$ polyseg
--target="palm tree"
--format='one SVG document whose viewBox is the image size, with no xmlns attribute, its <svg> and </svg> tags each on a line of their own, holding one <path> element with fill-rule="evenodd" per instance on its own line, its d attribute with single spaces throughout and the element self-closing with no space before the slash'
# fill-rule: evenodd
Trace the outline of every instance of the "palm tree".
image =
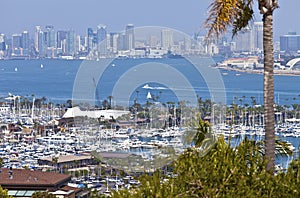
<svg viewBox="0 0 300 198">
<path fill-rule="evenodd" d="M 112 107 L 112 103 L 113 95 L 112 97 L 111 95 L 107 97 L 109 101 L 109 109 L 113 108 Z"/>
<path fill-rule="evenodd" d="M 273 13 L 276 8 L 278 8 L 278 0 L 257 0 L 260 12 L 263 17 L 263 27 L 264 73 L 264 106 L 265 128 L 266 133 L 265 142 L 265 155 L 268 160 L 267 170 L 273 171 L 275 167 L 275 145 L 274 112 L 274 76 L 273 67 L 274 63 L 273 50 Z M 226 31 L 229 26 L 233 26 L 233 35 L 247 26 L 254 14 L 252 6 L 256 0 L 213 0 L 210 6 L 209 15 L 205 23 L 209 29 L 208 33 L 208 37 L 217 36 Z"/>
</svg>

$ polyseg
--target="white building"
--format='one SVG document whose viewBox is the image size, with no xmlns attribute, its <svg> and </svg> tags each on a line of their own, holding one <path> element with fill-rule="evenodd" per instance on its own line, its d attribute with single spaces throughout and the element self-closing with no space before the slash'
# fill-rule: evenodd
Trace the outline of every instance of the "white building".
<svg viewBox="0 0 300 198">
<path fill-rule="evenodd" d="M 173 38 L 173 34 L 172 30 L 168 29 L 163 29 L 161 32 L 161 47 L 166 50 L 168 50 L 172 48 L 174 43 Z"/>
<path fill-rule="evenodd" d="M 111 110 L 113 109 L 107 110 L 99 110 L 87 111 L 83 111 L 78 107 L 72 107 L 74 108 L 69 108 L 65 114 L 64 113 L 63 118 L 83 117 L 88 116 L 86 117 L 93 118 L 99 118 L 101 117 L 105 119 L 111 119 L 112 117 L 116 119 L 117 118 L 123 115 L 130 113 L 129 111 L 119 110 Z"/>
</svg>

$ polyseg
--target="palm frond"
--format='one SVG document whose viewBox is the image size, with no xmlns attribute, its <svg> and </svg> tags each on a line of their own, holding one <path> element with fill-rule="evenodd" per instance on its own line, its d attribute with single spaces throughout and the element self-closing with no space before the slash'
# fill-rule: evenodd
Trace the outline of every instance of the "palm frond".
<svg viewBox="0 0 300 198">
<path fill-rule="evenodd" d="M 249 22 L 253 19 L 253 16 L 254 12 L 252 6 L 252 0 L 244 0 L 243 3 L 240 4 L 241 8 L 240 6 L 237 17 L 233 24 L 233 29 L 232 31 L 234 37 L 239 31 L 240 31 L 244 28 L 248 26 Z"/>
<path fill-rule="evenodd" d="M 213 0 L 208 9 L 209 15 L 205 22 L 205 26 L 208 30 L 207 37 L 218 36 L 226 31 L 229 26 L 233 26 L 233 34 L 235 35 L 238 31 L 247 26 L 249 22 L 253 16 L 253 11 L 252 7 L 253 3 L 253 0 Z"/>
</svg>

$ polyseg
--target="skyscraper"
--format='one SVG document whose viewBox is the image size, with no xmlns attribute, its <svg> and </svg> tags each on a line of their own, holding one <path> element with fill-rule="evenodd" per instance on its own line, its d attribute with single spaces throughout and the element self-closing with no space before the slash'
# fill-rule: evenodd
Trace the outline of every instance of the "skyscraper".
<svg viewBox="0 0 300 198">
<path fill-rule="evenodd" d="M 125 45 L 126 47 L 126 36 L 124 32 L 122 33 L 120 33 L 118 37 L 118 42 L 117 46 L 118 50 L 125 50 L 126 49 Z"/>
<path fill-rule="evenodd" d="M 166 50 L 171 50 L 172 46 L 173 46 L 173 34 L 172 30 L 168 29 L 163 29 L 161 32 L 161 47 Z"/>
<path fill-rule="evenodd" d="M 52 25 L 48 25 L 47 27 L 46 25 L 46 39 L 45 37 L 47 47 L 54 48 L 56 47 L 56 34 L 53 26 Z"/>
<path fill-rule="evenodd" d="M 69 55 L 75 55 L 76 51 L 76 36 L 74 31 L 71 30 L 67 32 L 66 39 L 66 54 Z"/>
<path fill-rule="evenodd" d="M 263 22 L 254 22 L 253 30 L 254 38 L 254 49 L 259 51 L 263 51 Z"/>
<path fill-rule="evenodd" d="M 44 55 L 44 34 L 41 28 L 41 26 L 36 26 L 35 28 L 35 32 L 34 45 L 35 49 L 38 54 L 39 57 L 43 57 Z"/>
<path fill-rule="evenodd" d="M 18 49 L 21 48 L 21 35 L 19 34 L 13 34 L 12 37 L 12 47 L 13 51 L 14 49 Z"/>
<path fill-rule="evenodd" d="M 24 31 L 22 32 L 21 41 L 21 46 L 23 49 L 24 50 L 29 50 L 29 32 L 28 31 Z"/>
<path fill-rule="evenodd" d="M 152 35 L 149 37 L 149 47 L 152 48 L 156 48 L 157 46 L 158 40 L 156 36 Z"/>
<path fill-rule="evenodd" d="M 104 25 L 98 25 L 97 30 L 97 46 L 98 52 L 100 56 L 105 56 L 107 53 L 107 43 L 106 38 L 107 40 L 107 35 L 106 26 Z"/>
<path fill-rule="evenodd" d="M 0 51 L 5 51 L 6 49 L 5 36 L 4 34 L 0 34 Z"/>
<path fill-rule="evenodd" d="M 133 24 L 129 24 L 126 26 L 125 33 L 125 50 L 131 50 L 135 48 L 135 39 L 134 30 L 134 26 Z"/>
<path fill-rule="evenodd" d="M 295 32 L 290 32 L 286 35 L 280 36 L 280 50 L 283 51 L 289 52 L 292 51 L 294 52 L 300 50 L 300 35 L 299 35 Z"/>
<path fill-rule="evenodd" d="M 117 53 L 118 49 L 119 45 L 118 47 L 119 33 L 110 33 L 110 44 L 111 52 L 116 53 Z"/>
<path fill-rule="evenodd" d="M 67 31 L 57 31 L 57 48 L 61 49 L 65 48 L 66 39 L 67 35 Z"/>
<path fill-rule="evenodd" d="M 241 32 L 235 37 L 236 47 L 235 51 L 238 52 L 253 52 L 254 50 L 253 34 L 251 29 L 249 28 L 251 27 L 246 27 L 248 28 L 243 29 L 243 31 Z"/>
<path fill-rule="evenodd" d="M 88 50 L 86 51 L 90 52 L 93 48 L 94 47 L 95 39 L 94 32 L 92 28 L 88 28 L 88 38 L 87 36 L 88 43 L 87 48 Z"/>
</svg>

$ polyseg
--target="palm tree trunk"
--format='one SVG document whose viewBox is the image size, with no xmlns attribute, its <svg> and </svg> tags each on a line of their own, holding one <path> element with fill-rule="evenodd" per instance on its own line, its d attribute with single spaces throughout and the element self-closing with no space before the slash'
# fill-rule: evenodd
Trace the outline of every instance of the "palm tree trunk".
<svg viewBox="0 0 300 198">
<path fill-rule="evenodd" d="M 264 106 L 265 130 L 266 134 L 265 139 L 265 156 L 268 161 L 267 170 L 273 171 L 275 167 L 275 131 L 274 126 L 275 122 L 274 117 L 274 75 L 273 66 L 274 62 L 273 41 L 273 17 L 272 12 L 268 12 L 263 15 L 263 35 L 264 57 Z"/>
</svg>

